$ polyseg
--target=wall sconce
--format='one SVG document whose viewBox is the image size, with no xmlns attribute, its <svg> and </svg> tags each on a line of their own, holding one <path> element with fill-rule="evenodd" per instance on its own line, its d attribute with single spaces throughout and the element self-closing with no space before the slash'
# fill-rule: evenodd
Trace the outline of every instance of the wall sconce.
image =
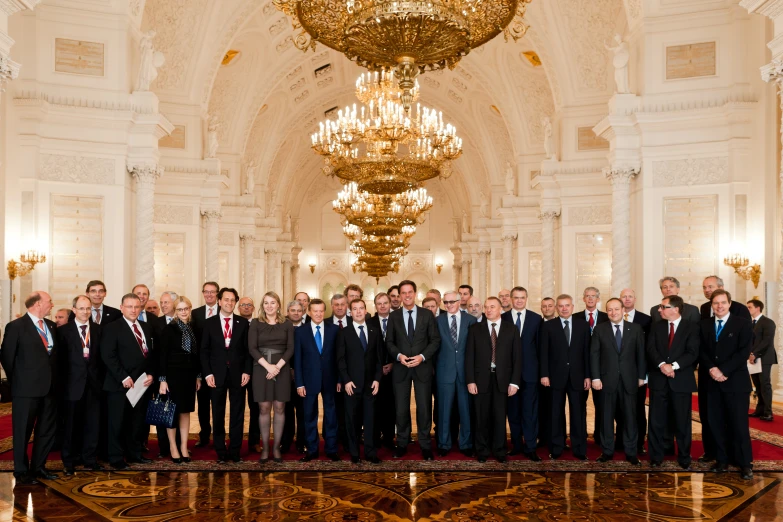
<svg viewBox="0 0 783 522">
<path fill-rule="evenodd" d="M 734 268 L 736 274 L 746 281 L 749 280 L 753 282 L 754 288 L 758 288 L 759 280 L 760 282 L 761 269 L 759 264 L 749 265 L 749 259 L 738 254 L 733 254 L 724 258 L 724 265 Z"/>
<path fill-rule="evenodd" d="M 316 266 L 316 264 L 312 262 L 309 265 L 309 266 L 311 273 L 314 273 Z"/>
<path fill-rule="evenodd" d="M 33 250 L 30 250 L 20 255 L 20 261 L 9 260 L 7 268 L 8 274 L 10 279 L 13 280 L 17 277 L 25 276 L 34 270 L 36 264 L 46 262 L 46 255 Z"/>
<path fill-rule="evenodd" d="M 438 262 L 437 264 L 436 262 L 436 269 L 438 274 L 440 274 L 442 270 L 443 266 L 443 264 L 442 262 Z"/>
</svg>

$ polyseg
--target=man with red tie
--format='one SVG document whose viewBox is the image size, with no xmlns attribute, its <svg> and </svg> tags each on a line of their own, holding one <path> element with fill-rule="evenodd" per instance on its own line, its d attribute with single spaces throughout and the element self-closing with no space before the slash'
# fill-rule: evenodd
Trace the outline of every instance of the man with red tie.
<svg viewBox="0 0 783 522">
<path fill-rule="evenodd" d="M 119 319 L 123 316 L 119 310 L 104 304 L 104 300 L 107 294 L 105 284 L 99 280 L 93 280 L 87 283 L 86 293 L 91 303 L 91 320 L 97 324 L 104 325 Z"/>
<path fill-rule="evenodd" d="M 191 317 L 193 331 L 197 342 L 200 346 L 202 328 L 205 320 L 218 314 L 219 310 L 218 299 L 219 286 L 217 282 L 207 281 L 202 286 L 202 294 L 205 304 L 192 310 Z M 209 445 L 211 430 L 211 417 L 210 413 L 211 395 L 211 387 L 203 385 L 197 391 L 198 412 L 199 426 L 200 424 L 199 440 L 194 447 L 201 447 Z"/>
<path fill-rule="evenodd" d="M 113 468 L 119 470 L 129 469 L 128 463 L 151 463 L 142 454 L 144 441 L 148 431 L 146 420 L 147 405 L 152 391 L 151 385 L 157 370 L 158 350 L 153 328 L 137 319 L 141 310 L 141 301 L 137 295 L 130 293 L 122 297 L 121 307 L 122 319 L 103 326 L 101 345 L 101 356 L 107 370 L 103 388 L 108 394 L 108 451 L 109 461 Z M 128 390 L 136 386 L 136 382 L 143 373 L 147 375 L 140 385 L 147 389 L 134 407 L 126 397 Z"/>
<path fill-rule="evenodd" d="M 48 454 L 54 443 L 56 422 L 55 403 L 57 353 L 59 349 L 54 336 L 55 323 L 44 318 L 52 309 L 51 297 L 46 292 L 34 292 L 25 300 L 26 314 L 7 324 L 0 352 L 0 361 L 8 377 L 13 395 L 12 419 L 14 474 L 19 484 L 37 484 L 36 477 L 54 481 L 59 476 L 46 470 L 44 466 Z M 34 427 L 35 435 L 33 445 L 32 460 L 28 463 L 27 446 Z"/>
</svg>

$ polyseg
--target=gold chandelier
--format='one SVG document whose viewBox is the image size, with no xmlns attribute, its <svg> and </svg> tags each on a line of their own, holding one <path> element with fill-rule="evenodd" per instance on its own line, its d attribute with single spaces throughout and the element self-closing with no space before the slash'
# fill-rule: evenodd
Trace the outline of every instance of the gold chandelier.
<svg viewBox="0 0 783 522">
<path fill-rule="evenodd" d="M 294 40 L 295 45 L 302 50 L 315 47 L 315 43 L 319 42 L 346 55 L 349 59 L 370 70 L 395 69 L 399 78 L 403 105 L 410 107 L 415 78 L 419 72 L 454 67 L 463 56 L 503 32 L 506 39 L 511 38 L 515 41 L 523 36 L 528 28 L 524 18 L 529 0 L 348 0 L 339 3 L 329 0 L 272 0 L 275 6 L 291 17 L 294 29 L 299 31 Z"/>
<path fill-rule="evenodd" d="M 393 70 L 381 69 L 383 70 L 362 73 L 356 82 L 356 88 L 355 95 L 363 104 L 368 104 L 379 97 L 396 101 L 400 101 L 402 93 L 399 88 L 397 79 Z M 419 97 L 419 85 L 417 79 L 411 91 L 412 102 L 416 102 Z"/>
<path fill-rule="evenodd" d="M 369 236 L 396 236 L 402 234 L 405 227 L 414 227 L 423 222 L 424 218 L 423 214 L 432 208 L 433 202 L 431 197 L 427 195 L 426 189 L 422 188 L 407 191 L 397 195 L 375 194 L 359 190 L 357 183 L 349 183 L 338 195 L 337 199 L 333 201 L 333 210 L 342 216 L 345 223 L 356 226 L 365 234 Z"/>
</svg>

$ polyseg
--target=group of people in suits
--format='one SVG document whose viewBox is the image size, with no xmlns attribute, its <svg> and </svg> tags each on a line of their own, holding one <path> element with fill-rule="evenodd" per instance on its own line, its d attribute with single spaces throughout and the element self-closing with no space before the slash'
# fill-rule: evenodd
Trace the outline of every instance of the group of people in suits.
<svg viewBox="0 0 783 522">
<path fill-rule="evenodd" d="M 733 462 L 747 479 L 752 475 L 748 412 L 752 384 L 746 363 L 761 360 L 763 371 L 753 376 L 759 400 L 753 416 L 772 421 L 770 367 L 777 362 L 773 344 L 775 323 L 762 315 L 764 304 L 754 298 L 745 306 L 733 301 L 718 276 L 708 276 L 702 286 L 708 301 L 699 309 L 682 301 L 676 277 L 661 278 L 662 301 L 645 314 L 635 309 L 636 295 L 630 288 L 605 302 L 605 311 L 598 310 L 600 291 L 590 286 L 583 291 L 584 310 L 574 313 L 574 299 L 567 293 L 541 301 L 541 315 L 527 308 L 527 290 L 520 286 L 486 299 L 479 311 L 469 284 L 444 294 L 430 289 L 421 306 L 416 306 L 417 284 L 408 279 L 374 296 L 375 316 L 369 315 L 361 288 L 353 284 L 331 298 L 332 317 L 326 318 L 326 302 L 301 292 L 285 307 L 275 292 L 265 293 L 257 318 L 252 299 L 211 281 L 202 285 L 203 306 L 193 309 L 190 299 L 167 291 L 160 297 L 160 318 L 146 310 L 150 290 L 141 284 L 122 297 L 120 310 L 103 304 L 107 289 L 101 281 L 90 281 L 85 294 L 74 297 L 69 321 L 59 326 L 46 318 L 53 306 L 47 292 L 33 292 L 25 302 L 27 313 L 7 325 L 0 349 L 0 359 L 11 384 L 15 474 L 22 483 L 57 477 L 44 466 L 55 439 L 59 407 L 63 430 L 62 455 L 66 476 L 78 465 L 101 471 L 97 456 L 103 452 L 114 469 L 127 469 L 130 464 L 151 462 L 144 455 L 149 429 L 144 416 L 154 393 L 177 404 L 175 427 L 157 431 L 161 449 L 177 463 L 190 461 L 187 445 L 191 412 L 197 411 L 201 429 L 196 447 L 213 443 L 218 463 L 240 462 L 246 394 L 261 462 L 280 461 L 294 440 L 304 462 L 319 458 L 321 437 L 327 459 L 338 460 L 340 444 L 359 463 L 362 445 L 366 462 L 379 463 L 378 447 L 390 446 L 396 459 L 404 457 L 412 440 L 411 391 L 416 405 L 417 438 L 423 460 L 435 459 L 430 433 L 434 419 L 436 453 L 445 458 L 455 442 L 462 453 L 483 462 L 521 454 L 540 462 L 537 447 L 546 446 L 553 460 L 569 449 L 577 459 L 587 460 L 587 398 L 591 394 L 595 412 L 595 440 L 602 452 L 597 461 L 606 462 L 621 448 L 629 462 L 638 464 L 648 434 L 650 465 L 657 468 L 676 443 L 678 463 L 686 470 L 691 466 L 691 393 L 698 391 L 705 454 L 698 459 L 721 473 Z M 125 396 L 137 385 L 146 389 L 134 407 Z M 28 462 L 26 447 L 34 428 L 33 458 Z M 507 448 L 506 420 L 511 428 L 511 449 Z M 228 446 L 224 419 L 229 400 Z M 570 418 L 570 434 L 565 426 L 566 399 Z M 323 423 L 319 431 L 319 396 L 323 407 Z M 644 407 L 649 386 L 649 422 Z"/>
</svg>

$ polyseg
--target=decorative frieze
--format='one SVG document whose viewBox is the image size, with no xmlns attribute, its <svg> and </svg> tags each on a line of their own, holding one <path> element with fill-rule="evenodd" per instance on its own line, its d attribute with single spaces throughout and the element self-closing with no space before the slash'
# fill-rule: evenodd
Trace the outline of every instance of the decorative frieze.
<svg viewBox="0 0 783 522">
<path fill-rule="evenodd" d="M 193 225 L 193 208 L 186 206 L 178 206 L 163 204 L 155 204 L 153 218 L 154 223 L 163 224 Z"/>
<path fill-rule="evenodd" d="M 572 226 L 587 225 L 596 225 L 611 224 L 612 220 L 612 211 L 611 206 L 607 205 L 590 205 L 592 206 L 574 207 L 568 209 L 568 225 Z"/>
<path fill-rule="evenodd" d="M 41 154 L 39 158 L 38 179 L 48 181 L 55 181 L 86 184 L 101 184 L 110 185 L 115 183 L 116 163 L 113 159 L 83 156 L 76 156 L 53 154 Z"/>
<path fill-rule="evenodd" d="M 661 187 L 670 186 L 687 186 L 725 183 L 729 181 L 729 157 L 712 157 L 710 158 L 689 158 L 658 161 L 653 161 L 653 185 Z"/>
</svg>

